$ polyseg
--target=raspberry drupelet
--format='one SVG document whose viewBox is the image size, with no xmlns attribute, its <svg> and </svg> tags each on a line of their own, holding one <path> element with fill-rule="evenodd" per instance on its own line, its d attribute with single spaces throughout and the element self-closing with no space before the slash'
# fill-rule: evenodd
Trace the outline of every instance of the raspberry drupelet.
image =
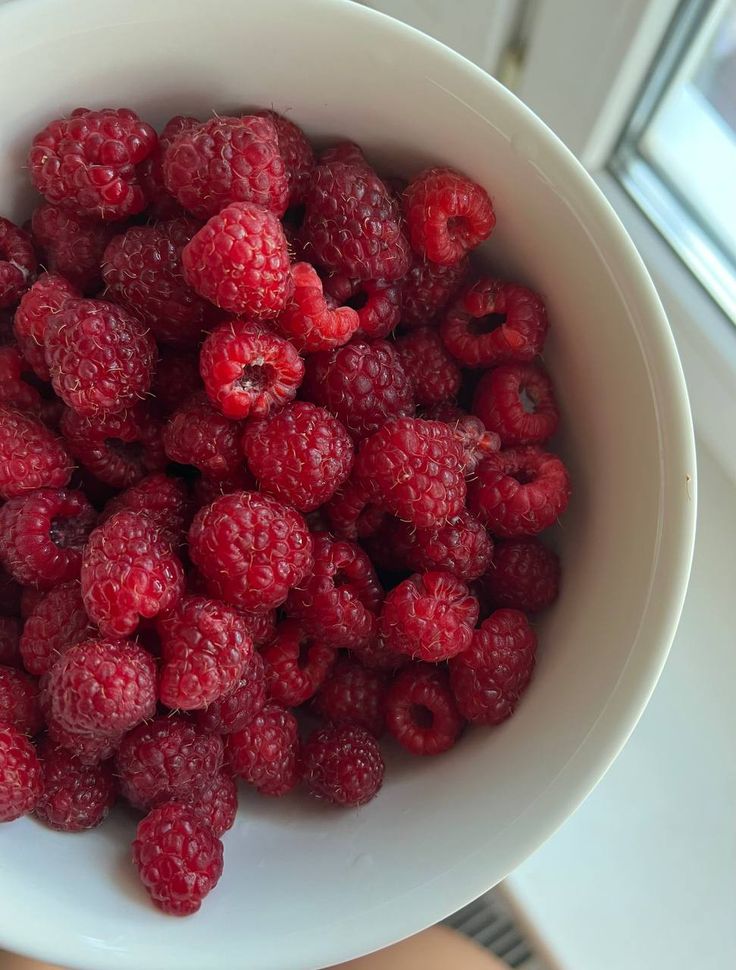
<svg viewBox="0 0 736 970">
<path fill-rule="evenodd" d="M 541 367 L 533 364 L 507 364 L 494 368 L 483 375 L 475 391 L 473 402 L 473 413 L 477 415 L 488 429 L 498 433 L 503 447 L 543 443 L 556 432 L 559 421 L 559 413 L 551 380 Z"/>
<path fill-rule="evenodd" d="M 326 677 L 336 659 L 336 649 L 325 644 L 321 636 L 310 636 L 296 620 L 286 620 L 278 625 L 274 639 L 260 651 L 264 661 L 269 695 L 273 701 L 289 708 L 297 707 L 312 697 Z"/>
<path fill-rule="evenodd" d="M 347 725 L 330 725 L 314 730 L 303 748 L 304 780 L 310 792 L 318 798 L 323 798 L 336 805 L 348 807 L 363 806 L 373 799 L 382 786 L 385 768 L 377 741 L 369 731 L 357 724 Z"/>
<path fill-rule="evenodd" d="M 454 746 L 463 729 L 464 721 L 458 709 L 448 681 L 447 672 L 441 667 L 417 663 L 399 672 L 389 688 L 386 700 L 386 723 L 388 731 L 400 745 L 413 754 L 422 756 L 440 754 Z"/>
</svg>

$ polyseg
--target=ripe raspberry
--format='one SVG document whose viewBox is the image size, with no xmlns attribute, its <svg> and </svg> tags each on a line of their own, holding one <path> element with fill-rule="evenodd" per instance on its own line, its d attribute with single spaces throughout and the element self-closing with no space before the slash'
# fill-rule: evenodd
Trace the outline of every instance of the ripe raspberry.
<svg viewBox="0 0 736 970">
<path fill-rule="evenodd" d="M 437 755 L 453 747 L 463 729 L 464 722 L 457 708 L 445 670 L 425 664 L 413 664 L 398 673 L 388 691 L 386 702 L 386 724 L 389 732 L 400 745 L 414 755 Z"/>
<path fill-rule="evenodd" d="M 8 345 L 0 347 L 0 404 L 33 414 L 44 420 L 47 413 L 47 404 L 41 397 L 36 387 L 24 380 L 22 374 L 28 372 L 27 363 L 16 346 Z"/>
<path fill-rule="evenodd" d="M 170 118 L 159 135 L 157 148 L 138 168 L 138 178 L 149 204 L 148 209 L 149 216 L 157 220 L 163 220 L 184 215 L 184 210 L 168 191 L 164 183 L 163 164 L 164 155 L 174 140 L 183 132 L 191 132 L 200 127 L 201 122 L 195 117 L 178 115 Z"/>
<path fill-rule="evenodd" d="M 407 665 L 409 659 L 406 655 L 398 653 L 391 649 L 378 634 L 366 642 L 352 647 L 351 654 L 365 667 L 370 670 L 383 671 L 395 671 Z"/>
<path fill-rule="evenodd" d="M 492 564 L 484 578 L 485 588 L 491 600 L 496 606 L 532 613 L 541 611 L 551 605 L 559 595 L 560 565 L 557 555 L 538 540 L 530 538 L 502 541 L 497 544 Z"/>
<path fill-rule="evenodd" d="M 232 773 L 252 785 L 262 794 L 277 797 L 287 794 L 298 782 L 301 774 L 299 742 L 297 721 L 291 712 L 270 702 L 246 726 L 225 736 L 226 757 Z"/>
<path fill-rule="evenodd" d="M 219 736 L 201 731 L 194 723 L 180 716 L 162 716 L 138 725 L 123 738 L 116 754 L 115 765 L 121 792 L 134 807 L 145 809 L 173 799 L 195 800 L 213 783 L 223 764 L 223 743 Z"/>
<path fill-rule="evenodd" d="M 302 229 L 309 259 L 328 270 L 346 274 L 349 278 L 395 280 L 405 276 L 410 264 L 410 248 L 403 231 L 399 207 L 377 175 L 368 168 L 337 162 L 323 163 L 315 167 L 306 197 L 306 213 Z"/>
<path fill-rule="evenodd" d="M 133 226 L 111 240 L 103 254 L 102 269 L 108 297 L 135 314 L 149 327 L 157 341 L 180 346 L 196 345 L 203 328 L 211 318 L 211 306 L 194 292 L 184 279 L 182 264 L 182 250 L 199 229 L 199 223 L 190 218 L 180 218 L 150 226 Z"/>
<path fill-rule="evenodd" d="M 202 393 L 192 397 L 178 408 L 170 417 L 163 430 L 163 443 L 167 458 L 182 464 L 193 465 L 206 475 L 216 479 L 223 479 L 237 473 L 243 464 L 238 443 L 240 426 L 224 416 L 212 406 Z"/>
<path fill-rule="evenodd" d="M 354 309 L 357 313 L 359 325 L 355 335 L 370 340 L 386 338 L 395 329 L 401 319 L 403 290 L 403 281 L 369 280 L 352 280 L 343 274 L 336 273 L 328 276 L 324 282 L 324 293 L 338 304 Z"/>
<path fill-rule="evenodd" d="M 99 300 L 69 300 L 62 309 L 47 320 L 45 339 L 45 354 L 54 389 L 67 405 L 82 415 L 96 415 L 99 411 L 118 412 L 144 398 L 151 386 L 157 351 L 152 336 L 135 316 L 121 307 Z"/>
<path fill-rule="evenodd" d="M 522 694 L 530 681 L 535 664 L 536 636 L 523 613 L 517 610 L 503 609 L 493 613 L 475 633 L 470 648 L 450 662 L 450 682 L 461 713 L 471 722 L 489 725 L 499 724 L 513 713 Z"/>
<path fill-rule="evenodd" d="M 277 628 L 275 639 L 260 652 L 264 660 L 270 699 L 286 707 L 297 707 L 312 697 L 325 679 L 336 659 L 336 650 L 325 644 L 322 640 L 307 634 L 297 621 L 285 619 Z"/>
<path fill-rule="evenodd" d="M 425 420 L 440 421 L 448 424 L 455 425 L 462 419 L 468 417 L 467 413 L 454 401 L 443 401 L 436 404 L 421 408 L 419 416 L 423 417 Z"/>
<path fill-rule="evenodd" d="M 210 785 L 194 800 L 187 801 L 183 799 L 177 800 L 179 804 L 184 804 L 207 825 L 214 835 L 219 838 L 233 826 L 237 812 L 238 804 L 238 798 L 236 785 L 234 781 L 225 771 L 221 770 Z"/>
<path fill-rule="evenodd" d="M 542 368 L 531 364 L 505 364 L 485 373 L 476 389 L 473 404 L 473 411 L 483 422 L 487 428 L 498 433 L 504 447 L 543 443 L 555 433 L 559 420 L 559 414 L 551 381 Z"/>
<path fill-rule="evenodd" d="M 478 368 L 492 367 L 502 363 L 530 361 L 542 351 L 548 328 L 546 310 L 540 298 L 530 290 L 520 285 L 482 278 L 465 290 L 447 312 L 440 326 L 440 334 L 449 353 L 464 366 Z"/>
<path fill-rule="evenodd" d="M 326 410 L 306 402 L 295 402 L 261 420 L 250 420 L 246 424 L 241 443 L 250 470 L 258 481 L 260 488 L 303 512 L 313 511 L 329 499 L 347 478 L 352 468 L 354 453 L 353 443 L 344 426 Z"/>
<path fill-rule="evenodd" d="M 145 514 L 153 521 L 160 532 L 175 549 L 183 544 L 186 529 L 191 521 L 192 512 L 191 503 L 186 486 L 182 480 L 160 473 L 156 473 L 143 478 L 140 482 L 117 495 L 106 504 L 100 520 L 105 521 L 116 512 L 124 509 Z"/>
<path fill-rule="evenodd" d="M 178 916 L 189 916 L 199 910 L 202 901 L 217 884 L 223 869 L 223 845 L 193 808 L 174 802 L 154 809 L 139 823 L 133 845 L 133 860 L 143 884 L 155 905 L 165 913 Z"/>
<path fill-rule="evenodd" d="M 62 831 L 77 832 L 92 828 L 100 824 L 109 812 L 116 799 L 116 788 L 110 765 L 84 766 L 65 749 L 47 741 L 41 747 L 39 751 L 43 782 L 43 790 L 35 808 L 35 814 L 48 827 Z"/>
<path fill-rule="evenodd" d="M 474 474 L 480 461 L 487 456 L 497 453 L 500 449 L 500 438 L 496 432 L 487 430 L 480 419 L 471 415 L 466 415 L 457 419 L 451 426 L 455 437 L 460 443 L 463 449 L 465 466 L 465 475 L 467 479 Z"/>
<path fill-rule="evenodd" d="M 0 822 L 7 822 L 33 811 L 42 791 L 41 767 L 33 745 L 27 738 L 12 726 L 0 724 Z"/>
<path fill-rule="evenodd" d="M 491 234 L 496 222 L 492 203 L 486 191 L 476 183 L 450 168 L 437 167 L 426 170 L 410 181 L 403 195 L 404 210 L 411 246 L 417 254 L 435 263 L 446 266 L 453 266 L 462 260 L 470 250 L 476 247 Z"/>
<path fill-rule="evenodd" d="M 288 118 L 272 110 L 255 111 L 256 116 L 265 118 L 271 121 L 276 131 L 279 152 L 284 162 L 286 177 L 289 189 L 288 206 L 298 206 L 304 202 L 315 161 L 314 152 L 305 134 L 300 127 Z"/>
<path fill-rule="evenodd" d="M 162 664 L 159 682 L 159 701 L 172 709 L 197 709 L 204 708 L 236 687 L 244 672 L 253 647 L 246 623 L 237 611 L 219 602 L 196 596 L 186 596 L 174 608 L 158 618 L 155 627 L 161 641 Z"/>
<path fill-rule="evenodd" d="M 21 658 L 19 645 L 21 628 L 20 620 L 13 616 L 0 616 L 0 665 L 17 668 L 21 667 Z"/>
<path fill-rule="evenodd" d="M 460 369 L 446 351 L 438 333 L 428 328 L 414 330 L 396 342 L 396 349 L 405 372 L 412 384 L 416 402 L 420 405 L 431 405 L 454 398 L 460 389 L 461 379 Z"/>
<path fill-rule="evenodd" d="M 298 262 L 292 266 L 291 273 L 294 284 L 294 290 L 290 301 L 276 320 L 279 331 L 290 340 L 298 350 L 308 353 L 328 350 L 346 344 L 358 329 L 359 319 L 357 312 L 348 306 L 333 307 L 325 298 L 321 280 L 313 266 L 305 262 Z"/>
<path fill-rule="evenodd" d="M 486 458 L 477 467 L 477 477 L 468 485 L 468 506 L 495 536 L 511 537 L 535 534 L 554 524 L 567 507 L 570 494 L 570 480 L 564 464 L 558 457 L 534 445 L 499 452 Z"/>
<path fill-rule="evenodd" d="M 0 613 L 9 616 L 20 616 L 21 588 L 0 565 Z"/>
<path fill-rule="evenodd" d="M 314 568 L 311 574 L 300 586 L 289 593 L 286 606 L 290 616 L 297 619 L 308 635 L 319 638 L 321 643 L 337 648 L 348 647 L 367 641 L 375 633 L 376 615 L 380 609 L 383 592 L 370 560 L 360 547 L 347 541 L 337 541 L 324 534 L 315 534 L 313 538 Z"/>
<path fill-rule="evenodd" d="M 163 156 L 162 165 L 166 188 L 185 208 L 201 219 L 209 219 L 233 203 L 248 203 L 264 207 L 278 216 L 283 215 L 287 207 L 290 188 L 285 164 L 279 150 L 278 134 L 274 123 L 266 117 L 244 116 L 240 117 L 215 117 L 193 129 L 186 129 L 173 139 Z"/>
<path fill-rule="evenodd" d="M 271 609 L 260 613 L 252 613 L 241 611 L 241 614 L 248 628 L 249 634 L 253 640 L 254 646 L 259 647 L 264 646 L 270 642 L 275 637 L 277 621 L 277 615 L 275 610 Z"/>
<path fill-rule="evenodd" d="M 141 512 L 122 510 L 114 514 L 93 532 L 84 551 L 81 573 L 82 595 L 88 614 L 106 636 L 126 636 L 135 632 L 141 618 L 150 619 L 174 607 L 184 593 L 184 573 L 181 563 L 172 550 L 170 544 L 157 528 L 156 523 Z"/>
<path fill-rule="evenodd" d="M 324 798 L 336 805 L 354 807 L 365 805 L 375 797 L 382 785 L 385 767 L 378 744 L 373 736 L 364 728 L 356 724 L 325 726 L 314 731 L 303 748 L 304 768 L 304 779 L 311 793 L 319 798 Z"/>
<path fill-rule="evenodd" d="M 11 725 L 23 734 L 34 735 L 40 731 L 43 725 L 43 720 L 39 704 L 37 684 L 33 679 L 20 671 L 7 666 L 0 666 L 0 724 Z"/>
<path fill-rule="evenodd" d="M 64 307 L 68 301 L 79 296 L 78 290 L 67 280 L 59 275 L 43 273 L 22 297 L 14 318 L 14 331 L 20 350 L 37 376 L 44 381 L 50 381 L 49 369 L 46 362 L 44 342 L 48 321 Z"/>
<path fill-rule="evenodd" d="M 387 686 L 385 675 L 377 671 L 368 669 L 356 661 L 346 659 L 338 662 L 318 691 L 314 698 L 311 706 L 313 710 L 329 723 L 342 725 L 351 723 L 359 725 L 367 730 L 375 737 L 380 737 L 384 729 L 384 708 Z"/>
<path fill-rule="evenodd" d="M 97 765 L 113 756 L 122 738 L 122 735 L 107 736 L 103 735 L 72 732 L 61 726 L 53 717 L 49 716 L 47 720 L 48 737 L 57 745 L 68 751 L 80 764 L 88 766 Z"/>
<path fill-rule="evenodd" d="M 352 541 L 368 539 L 379 532 L 388 513 L 378 506 L 371 504 L 372 494 L 371 483 L 361 481 L 354 474 L 322 509 L 327 518 L 330 529 L 339 538 Z"/>
<path fill-rule="evenodd" d="M 233 473 L 222 479 L 201 474 L 194 483 L 193 488 L 194 505 L 197 509 L 210 504 L 216 499 L 224 495 L 234 492 L 256 490 L 256 482 L 244 464 L 240 464 Z"/>
<path fill-rule="evenodd" d="M 202 390 L 198 354 L 191 353 L 183 354 L 166 353 L 160 357 L 157 365 L 151 390 L 157 406 L 164 414 L 168 415 L 181 406 L 195 393 Z"/>
<path fill-rule="evenodd" d="M 37 270 L 37 261 L 31 238 L 28 233 L 14 224 L 10 220 L 0 217 L 0 308 L 13 306 L 32 283 Z"/>
<path fill-rule="evenodd" d="M 365 156 L 364 152 L 358 144 L 348 140 L 346 140 L 335 144 L 324 150 L 319 157 L 319 163 L 324 165 L 336 162 L 355 166 L 359 168 L 367 169 L 370 173 L 373 171 Z"/>
<path fill-rule="evenodd" d="M 359 439 L 376 431 L 390 418 L 411 416 L 415 412 L 412 389 L 394 348 L 384 340 L 371 343 L 356 343 L 328 352 L 313 355 L 308 358 L 304 383 L 301 392 L 304 398 L 328 409 L 346 426 L 355 439 Z"/>
<path fill-rule="evenodd" d="M 39 488 L 63 488 L 70 480 L 72 469 L 71 459 L 60 439 L 35 418 L 12 408 L 0 406 L 0 498 L 9 499 Z"/>
<path fill-rule="evenodd" d="M 9 500 L 0 510 L 0 558 L 8 572 L 20 583 L 46 588 L 77 578 L 81 567 L 82 551 L 98 516 L 82 492 L 60 489 L 41 489 L 35 492 Z"/>
<path fill-rule="evenodd" d="M 432 325 L 456 296 L 466 282 L 470 269 L 469 261 L 467 257 L 451 266 L 444 266 L 416 257 L 403 283 L 403 304 L 401 320 L 403 327 L 408 330 Z"/>
<path fill-rule="evenodd" d="M 196 723 L 202 730 L 225 735 L 239 730 L 247 725 L 264 707 L 267 697 L 264 663 L 260 653 L 254 652 L 246 663 L 245 669 L 239 682 L 231 692 L 213 701 L 206 709 L 197 711 L 195 715 Z"/>
<path fill-rule="evenodd" d="M 102 283 L 100 266 L 105 248 L 118 229 L 114 224 L 107 224 L 94 220 L 85 220 L 64 208 L 43 203 L 34 210 L 31 221 L 33 239 L 42 258 L 42 263 L 52 273 L 59 274 L 84 293 L 94 292 Z"/>
<path fill-rule="evenodd" d="M 52 121 L 34 137 L 28 158 L 28 165 L 34 186 L 50 202 L 70 210 L 80 217 L 92 217 L 108 221 L 118 220 L 137 214 L 145 208 L 146 200 L 137 179 L 136 167 L 155 150 L 157 143 L 156 132 L 129 109 L 103 109 L 95 112 L 79 107 L 67 118 Z"/>
<path fill-rule="evenodd" d="M 189 531 L 189 551 L 191 559 L 225 601 L 245 610 L 258 611 L 277 607 L 286 600 L 289 589 L 302 583 L 313 568 L 312 541 L 305 522 L 299 513 L 267 496 L 251 492 L 238 492 L 223 496 L 198 512 Z"/>
</svg>

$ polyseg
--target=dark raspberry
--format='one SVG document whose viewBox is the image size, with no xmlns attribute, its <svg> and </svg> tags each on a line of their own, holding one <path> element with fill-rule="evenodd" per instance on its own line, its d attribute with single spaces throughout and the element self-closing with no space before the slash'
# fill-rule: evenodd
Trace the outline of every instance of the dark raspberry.
<svg viewBox="0 0 736 970">
<path fill-rule="evenodd" d="M 404 654 L 400 654 L 391 649 L 377 633 L 372 639 L 365 643 L 354 646 L 351 650 L 352 655 L 359 660 L 362 665 L 371 670 L 386 671 L 395 671 L 407 665 L 409 658 Z"/>
<path fill-rule="evenodd" d="M 492 602 L 498 607 L 510 608 L 530 613 L 538 612 L 550 606 L 559 597 L 560 563 L 557 554 L 533 537 L 498 542 L 493 561 L 484 578 L 485 588 Z"/>
<path fill-rule="evenodd" d="M 79 297 L 79 292 L 70 282 L 60 275 L 44 273 L 40 275 L 34 284 L 23 294 L 14 318 L 14 330 L 19 348 L 37 376 L 42 380 L 47 381 L 51 379 L 45 356 L 45 336 L 49 320 L 65 306 L 69 300 Z"/>
<path fill-rule="evenodd" d="M 225 739 L 227 761 L 233 774 L 252 785 L 262 794 L 277 797 L 287 794 L 298 783 L 301 772 L 299 742 L 297 721 L 292 713 L 275 704 L 268 704 L 243 728 L 227 735 Z"/>
<path fill-rule="evenodd" d="M 387 686 L 385 675 L 377 671 L 368 669 L 356 661 L 346 659 L 338 662 L 320 688 L 312 701 L 312 709 L 325 720 L 331 723 L 340 725 L 353 723 L 363 727 L 376 737 L 380 737 L 384 729 L 384 708 Z"/>
<path fill-rule="evenodd" d="M 237 814 L 238 802 L 237 788 L 235 782 L 225 771 L 221 770 L 210 785 L 194 800 L 178 799 L 179 803 L 185 805 L 203 821 L 217 838 L 221 838 L 223 834 L 233 826 Z"/>
<path fill-rule="evenodd" d="M 173 461 L 194 466 L 211 478 L 224 479 L 237 473 L 243 464 L 238 441 L 241 426 L 227 418 L 210 404 L 202 393 L 192 397 L 172 414 L 163 429 L 163 442 L 167 457 Z"/>
<path fill-rule="evenodd" d="M 256 647 L 264 646 L 272 641 L 275 635 L 277 622 L 277 617 L 276 610 L 271 609 L 263 612 L 253 613 L 241 611 L 241 614 L 246 623 L 250 635 Z"/>
<path fill-rule="evenodd" d="M 316 729 L 303 747 L 304 779 L 311 793 L 317 797 L 326 799 L 336 805 L 354 807 L 365 805 L 375 797 L 382 785 L 385 767 L 376 739 L 362 726 L 354 725 L 332 725 Z"/>
<path fill-rule="evenodd" d="M 19 619 L 14 616 L 0 616 L 0 665 L 17 668 L 21 666 L 22 660 L 20 652 L 20 642 L 21 624 Z"/>
<path fill-rule="evenodd" d="M 212 503 L 215 499 L 234 492 L 257 490 L 256 482 L 244 464 L 240 464 L 234 471 L 225 478 L 220 479 L 206 475 L 200 475 L 193 484 L 193 496 L 196 509 Z"/>
<path fill-rule="evenodd" d="M 7 666 L 0 666 L 0 724 L 11 725 L 23 734 L 36 735 L 44 724 L 39 703 L 37 684 L 32 678 L 18 670 Z"/>
<path fill-rule="evenodd" d="M 165 353 L 159 359 L 155 372 L 151 391 L 157 406 L 163 414 L 168 415 L 181 406 L 195 393 L 203 389 L 199 372 L 199 361 L 198 354 L 192 353 L 181 354 Z"/>
<path fill-rule="evenodd" d="M 403 292 L 403 281 L 371 280 L 352 280 L 343 274 L 335 273 L 328 276 L 324 282 L 324 292 L 338 304 L 352 308 L 357 312 L 359 324 L 356 336 L 371 340 L 385 338 L 395 329 L 401 319 Z"/>
<path fill-rule="evenodd" d="M 334 162 L 343 163 L 365 169 L 371 172 L 373 171 L 362 149 L 357 143 L 347 140 L 337 143 L 324 150 L 319 157 L 320 164 L 330 164 Z"/>
<path fill-rule="evenodd" d="M 542 368 L 533 364 L 506 364 L 493 369 L 483 376 L 476 389 L 473 402 L 473 411 L 483 422 L 487 428 L 498 433 L 504 447 L 526 444 L 541 444 L 555 433 L 559 420 L 559 414 L 551 381 Z"/>
<path fill-rule="evenodd" d="M 30 235 L 7 219 L 0 217 L 0 309 L 13 306 L 33 282 L 37 269 L 37 261 Z"/>
<path fill-rule="evenodd" d="M 381 528 L 388 513 L 377 505 L 371 504 L 372 496 L 371 483 L 362 481 L 352 476 L 327 504 L 322 507 L 322 511 L 326 515 L 331 531 L 340 538 L 354 541 L 374 536 Z"/>
<path fill-rule="evenodd" d="M 295 620 L 285 620 L 278 626 L 274 640 L 261 651 L 264 662 L 270 699 L 286 707 L 297 707 L 312 697 L 326 677 L 336 658 L 336 650 L 325 644 L 320 637 L 311 637 Z"/>
<path fill-rule="evenodd" d="M 9 499 L 39 488 L 63 488 L 71 479 L 72 465 L 71 459 L 61 440 L 36 418 L 9 407 L 0 406 L 0 498 Z"/>
<path fill-rule="evenodd" d="M 20 609 L 20 614 L 23 619 L 27 619 L 32 613 L 40 602 L 45 596 L 47 592 L 31 586 L 27 586 L 22 589 Z"/>
<path fill-rule="evenodd" d="M 45 741 L 39 751 L 43 782 L 43 791 L 35 807 L 35 815 L 50 828 L 70 832 L 78 832 L 98 826 L 108 814 L 116 799 L 116 787 L 110 765 L 85 766 L 64 748 Z"/>
<path fill-rule="evenodd" d="M 138 178 L 149 204 L 148 209 L 149 216 L 159 220 L 163 220 L 184 215 L 184 209 L 167 190 L 164 182 L 163 165 L 163 158 L 171 143 L 183 132 L 191 132 L 200 127 L 201 122 L 195 117 L 178 115 L 170 118 L 160 133 L 157 148 L 137 169 Z"/>
<path fill-rule="evenodd" d="M 254 652 L 248 660 L 240 681 L 230 693 L 215 700 L 206 709 L 195 712 L 196 723 L 202 730 L 225 735 L 239 730 L 247 725 L 264 707 L 267 697 L 264 663 L 260 653 Z"/>
<path fill-rule="evenodd" d="M 427 420 L 440 421 L 452 425 L 456 425 L 459 420 L 468 417 L 467 412 L 462 409 L 456 401 L 447 401 L 438 402 L 434 405 L 423 407 L 418 415 Z"/>
<path fill-rule="evenodd" d="M 300 127 L 288 118 L 271 110 L 255 111 L 256 116 L 263 117 L 271 121 L 276 131 L 279 152 L 284 162 L 286 177 L 289 189 L 288 202 L 289 206 L 298 206 L 304 202 L 315 161 L 314 152 L 305 134 Z"/>
<path fill-rule="evenodd" d="M 457 708 L 445 670 L 425 664 L 414 664 L 398 673 L 388 691 L 386 702 L 386 724 L 389 732 L 400 745 L 414 755 L 435 755 L 446 751 L 454 746 L 464 726 L 464 721 Z"/>
<path fill-rule="evenodd" d="M 122 738 L 121 733 L 110 736 L 95 734 L 72 732 L 62 726 L 50 715 L 47 720 L 48 737 L 57 745 L 65 749 L 82 765 L 92 766 L 107 760 L 113 756 Z"/>
<path fill-rule="evenodd" d="M 116 512 L 124 509 L 145 514 L 153 521 L 161 533 L 175 549 L 183 544 L 185 531 L 191 520 L 193 510 L 186 486 L 182 480 L 161 473 L 157 473 L 146 477 L 109 501 L 102 512 L 101 521 L 105 521 Z"/>
<path fill-rule="evenodd" d="M 396 344 L 396 349 L 405 372 L 412 384 L 415 399 L 418 405 L 430 405 L 455 398 L 460 388 L 461 374 L 459 367 L 449 355 L 436 331 L 426 328 L 415 330 L 399 339 Z"/>
<path fill-rule="evenodd" d="M 0 614 L 11 616 L 20 616 L 21 588 L 0 565 Z"/>
<path fill-rule="evenodd" d="M 290 269 L 295 288 L 290 301 L 275 322 L 280 332 L 290 340 L 298 350 L 308 353 L 328 350 L 346 344 L 358 328 L 359 320 L 357 312 L 348 306 L 333 306 L 326 300 L 320 278 L 313 266 L 305 262 L 298 262 Z"/>
<path fill-rule="evenodd" d="M 45 417 L 50 414 L 47 402 L 42 399 L 37 388 L 24 380 L 22 374 L 28 371 L 27 362 L 15 346 L 8 345 L 0 348 L 0 405 L 12 407 L 22 411 L 31 413 L 39 417 L 46 423 Z"/>
<path fill-rule="evenodd" d="M 42 257 L 43 264 L 50 272 L 60 274 L 84 293 L 94 292 L 102 284 L 101 263 L 105 247 L 119 228 L 114 225 L 103 223 L 95 219 L 84 220 L 67 209 L 43 203 L 34 210 L 31 222 L 33 238 Z"/>
<path fill-rule="evenodd" d="M 443 266 L 416 257 L 403 283 L 403 297 L 401 321 L 404 329 L 415 329 L 433 324 L 452 301 L 466 282 L 470 269 L 469 260 L 466 258 L 451 266 Z"/>
<path fill-rule="evenodd" d="M 42 790 L 41 767 L 33 745 L 23 734 L 10 725 L 0 724 L 0 822 L 9 822 L 34 810 Z"/>
</svg>

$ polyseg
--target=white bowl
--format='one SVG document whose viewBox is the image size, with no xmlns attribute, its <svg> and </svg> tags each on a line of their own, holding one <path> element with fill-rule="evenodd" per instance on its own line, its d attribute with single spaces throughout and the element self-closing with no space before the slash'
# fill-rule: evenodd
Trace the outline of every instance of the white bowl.
<svg viewBox="0 0 736 970">
<path fill-rule="evenodd" d="M 694 529 L 694 448 L 685 386 L 670 330 L 641 259 L 605 199 L 571 154 L 529 110 L 486 74 L 428 37 L 358 5 L 337 0 L 125 0 L 25 0 L 0 7 L 0 212 L 22 221 L 32 204 L 23 163 L 30 138 L 48 119 L 79 106 L 127 105 L 158 125 L 175 113 L 206 114 L 260 104 L 288 112 L 316 138 L 355 138 L 383 172 L 410 173 L 429 163 L 449 163 L 485 185 L 494 198 L 499 223 L 486 253 L 497 270 L 542 292 L 553 322 L 546 357 L 559 389 L 575 492 L 559 536 L 565 572 L 563 596 L 541 625 L 537 674 L 515 717 L 498 729 L 470 732 L 454 751 L 436 760 L 396 759 L 380 797 L 360 811 L 334 811 L 299 797 L 277 801 L 244 796 L 235 829 L 226 836 L 225 875 L 198 915 L 183 921 L 163 916 L 150 906 L 127 863 L 132 819 L 117 817 L 89 835 L 56 834 L 28 819 L 0 828 L 0 942 L 11 949 L 70 966 L 89 968 L 311 970 L 379 948 L 442 918 L 503 878 L 558 827 L 597 782 L 630 734 L 657 680 L 676 627 L 688 576 Z"/>
</svg>

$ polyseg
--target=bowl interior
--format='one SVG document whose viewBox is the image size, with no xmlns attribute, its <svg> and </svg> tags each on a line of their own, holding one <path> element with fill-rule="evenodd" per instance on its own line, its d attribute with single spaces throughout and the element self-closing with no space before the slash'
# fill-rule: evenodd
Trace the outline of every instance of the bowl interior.
<svg viewBox="0 0 736 970">
<path fill-rule="evenodd" d="M 199 915 L 181 922 L 155 913 L 137 886 L 127 862 L 132 819 L 122 815 L 84 837 L 55 834 L 27 819 L 0 829 L 1 942 L 70 966 L 185 968 L 235 966 L 260 970 L 320 967 L 386 944 L 438 919 L 494 884 L 536 847 L 578 804 L 623 744 L 651 691 L 671 640 L 686 582 L 692 537 L 694 461 L 686 398 L 673 344 L 654 291 L 626 235 L 582 169 L 534 116 L 493 80 L 435 42 L 357 5 L 323 0 L 181 2 L 77 0 L 74 5 L 26 0 L 0 9 L 0 212 L 23 221 L 34 203 L 22 169 L 29 139 L 49 118 L 77 107 L 125 104 L 158 125 L 177 112 L 202 115 L 267 105 L 289 113 L 316 139 L 357 139 L 381 171 L 407 175 L 430 163 L 449 163 L 482 183 L 494 197 L 498 222 L 485 256 L 495 271 L 537 288 L 547 302 L 552 323 L 546 359 L 559 391 L 566 429 L 562 445 L 576 488 L 558 537 L 565 572 L 562 600 L 541 625 L 537 674 L 515 718 L 495 731 L 472 731 L 452 753 L 432 762 L 395 757 L 381 797 L 359 812 L 340 813 L 298 798 L 277 802 L 243 795 L 238 823 L 226 837 L 226 873 Z"/>
</svg>

